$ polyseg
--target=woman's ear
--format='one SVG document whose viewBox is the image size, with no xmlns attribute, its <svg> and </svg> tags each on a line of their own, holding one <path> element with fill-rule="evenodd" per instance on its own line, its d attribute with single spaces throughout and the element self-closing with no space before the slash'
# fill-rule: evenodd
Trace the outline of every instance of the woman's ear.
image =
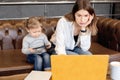
<svg viewBox="0 0 120 80">
<path fill-rule="evenodd" d="M 92 19 L 93 21 L 94 15 L 95 14 L 93 14 L 89 16 L 89 20 L 91 24 Z"/>
<path fill-rule="evenodd" d="M 93 20 L 94 16 L 94 14 L 92 14 L 91 16 L 90 14 L 90 19 Z"/>
</svg>

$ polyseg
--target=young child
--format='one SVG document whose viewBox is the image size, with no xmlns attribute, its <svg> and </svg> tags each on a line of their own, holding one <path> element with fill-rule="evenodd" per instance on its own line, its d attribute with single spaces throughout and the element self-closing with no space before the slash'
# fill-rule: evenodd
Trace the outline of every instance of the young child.
<svg viewBox="0 0 120 80">
<path fill-rule="evenodd" d="M 51 67 L 50 62 L 50 56 L 46 51 L 46 47 L 47 49 L 51 47 L 51 43 L 48 41 L 47 37 L 42 31 L 42 25 L 38 20 L 36 17 L 32 17 L 30 18 L 29 18 L 27 27 L 26 28 L 26 29 L 28 33 L 24 38 L 23 40 L 22 47 L 22 52 L 27 55 L 27 58 L 28 62 L 32 63 L 33 65 L 34 63 L 34 70 L 38 70 L 42 71 L 40 70 L 45 70 L 49 71 Z"/>
</svg>

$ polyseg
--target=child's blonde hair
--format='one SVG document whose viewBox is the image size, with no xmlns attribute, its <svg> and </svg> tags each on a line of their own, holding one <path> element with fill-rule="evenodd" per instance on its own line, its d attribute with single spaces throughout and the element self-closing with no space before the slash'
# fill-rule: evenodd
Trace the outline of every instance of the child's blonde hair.
<svg viewBox="0 0 120 80">
<path fill-rule="evenodd" d="M 30 17 L 27 22 L 27 26 L 26 27 L 27 29 L 31 29 L 41 27 L 42 29 L 42 23 L 40 23 L 37 17 Z"/>
</svg>

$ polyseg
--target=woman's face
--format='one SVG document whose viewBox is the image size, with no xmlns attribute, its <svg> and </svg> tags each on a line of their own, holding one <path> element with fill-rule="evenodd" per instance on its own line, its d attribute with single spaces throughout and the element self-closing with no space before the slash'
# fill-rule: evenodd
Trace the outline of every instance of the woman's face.
<svg viewBox="0 0 120 80">
<path fill-rule="evenodd" d="M 78 11 L 75 13 L 75 21 L 78 25 L 82 27 L 82 26 L 85 27 L 86 27 L 87 22 L 89 21 L 90 15 L 88 11 L 83 9 Z"/>
</svg>

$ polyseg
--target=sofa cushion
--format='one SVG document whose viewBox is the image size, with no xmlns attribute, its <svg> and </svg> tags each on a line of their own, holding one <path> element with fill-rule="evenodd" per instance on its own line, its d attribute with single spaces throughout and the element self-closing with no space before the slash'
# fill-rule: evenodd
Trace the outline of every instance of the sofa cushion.
<svg viewBox="0 0 120 80">
<path fill-rule="evenodd" d="M 13 50 L 1 50 L 0 53 L 0 65 L 1 63 L 0 68 L 0 73 L 5 72 L 3 73 L 7 72 L 6 73 L 13 71 L 18 71 L 19 73 L 20 70 L 24 72 L 27 72 L 24 70 L 32 70 L 33 69 L 33 65 L 27 62 L 26 57 L 26 55 L 22 54 L 20 49 L 17 49 Z M 10 74 L 12 74 L 11 72 Z M 3 75 L 2 73 L 1 75 Z"/>
<path fill-rule="evenodd" d="M 0 80 L 24 80 L 24 79 L 28 74 L 29 73 L 25 73 L 23 74 L 19 74 L 7 76 L 0 76 Z"/>
<path fill-rule="evenodd" d="M 110 49 L 103 46 L 98 43 L 94 42 L 92 42 L 90 50 L 94 55 L 99 55 L 97 54 L 104 55 L 108 55 L 109 53 L 110 56 L 110 60 L 109 58 L 110 63 L 112 61 L 120 61 L 120 52 L 115 51 Z"/>
</svg>

